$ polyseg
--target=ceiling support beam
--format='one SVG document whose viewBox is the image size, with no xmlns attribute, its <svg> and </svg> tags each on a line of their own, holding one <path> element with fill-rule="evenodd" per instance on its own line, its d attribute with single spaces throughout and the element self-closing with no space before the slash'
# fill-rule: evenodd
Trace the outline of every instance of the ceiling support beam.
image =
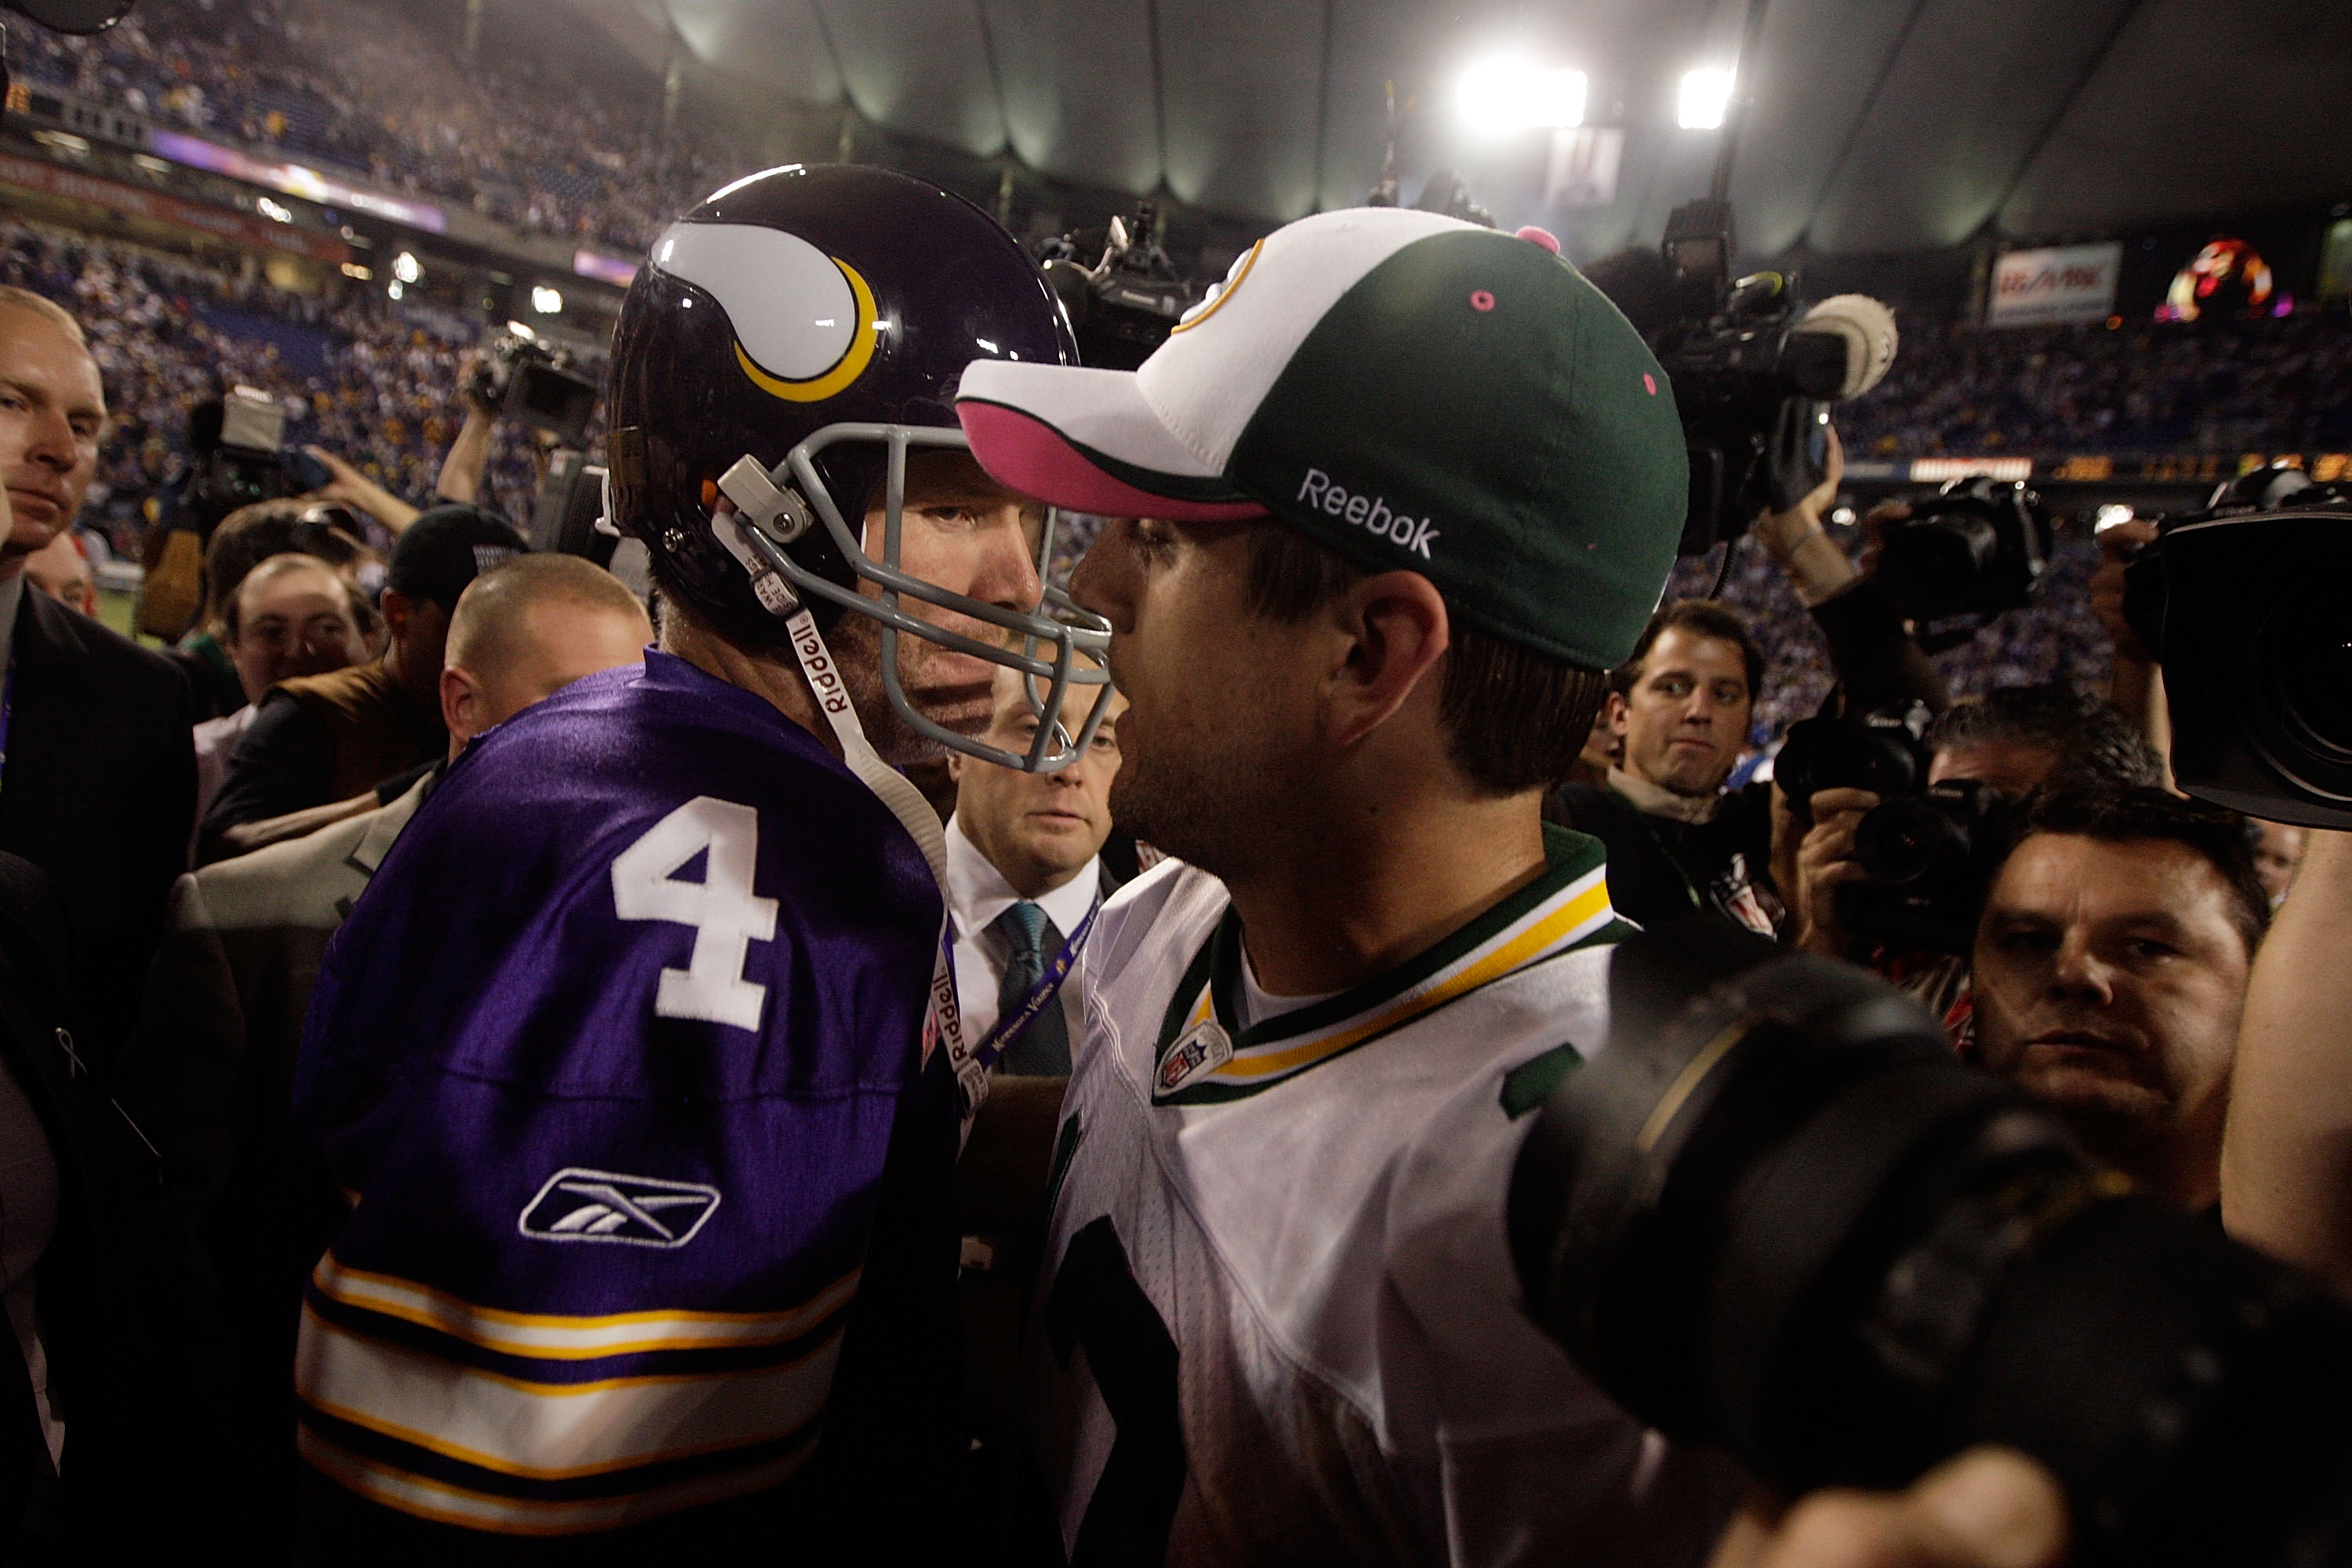
<svg viewBox="0 0 2352 1568">
<path fill-rule="evenodd" d="M 1323 0 L 1318 105 L 1313 167 L 1313 184 L 1309 212 L 1323 210 L 1326 150 L 1329 115 L 1336 0 Z"/>
<path fill-rule="evenodd" d="M 1013 153 L 1009 111 L 994 40 L 987 12 L 986 0 L 973 0 L 973 8 L 982 40 L 984 59 L 998 108 L 1003 144 L 1000 152 Z"/>
<path fill-rule="evenodd" d="M 2110 27 L 2015 166 L 1977 231 L 1979 237 L 1994 230 L 2000 214 L 2013 197 L 2074 103 L 2105 63 L 2143 4 L 2143 0 L 2123 0 Z"/>
<path fill-rule="evenodd" d="M 1857 143 L 1863 129 L 1881 98 L 1929 1 L 1914 0 L 1903 25 L 1889 47 L 1867 95 L 1854 115 L 1838 152 L 1817 191 L 1812 208 L 1794 241 L 1797 247 L 1810 244 L 1810 236 Z"/>
</svg>

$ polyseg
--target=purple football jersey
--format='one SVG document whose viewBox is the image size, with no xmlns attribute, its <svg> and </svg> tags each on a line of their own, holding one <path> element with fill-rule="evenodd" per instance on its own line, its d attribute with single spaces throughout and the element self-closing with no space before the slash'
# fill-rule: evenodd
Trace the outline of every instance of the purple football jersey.
<svg viewBox="0 0 2352 1568">
<path fill-rule="evenodd" d="M 887 1165 L 939 1187 L 946 1161 L 904 1152 L 914 1126 L 954 1147 L 944 1071 L 923 1072 L 920 1038 L 942 908 L 924 857 L 886 806 L 815 739 L 758 697 L 655 650 L 644 661 L 583 679 L 476 740 L 417 813 L 326 952 L 297 1073 L 295 1117 L 356 1207 L 310 1278 L 297 1363 L 309 1519 L 354 1500 L 464 1531 L 574 1540 L 780 1488 L 809 1459 L 835 1398 L 845 1333 L 882 1277 L 952 1286 L 952 1252 L 937 1270 L 874 1264 Z"/>
</svg>

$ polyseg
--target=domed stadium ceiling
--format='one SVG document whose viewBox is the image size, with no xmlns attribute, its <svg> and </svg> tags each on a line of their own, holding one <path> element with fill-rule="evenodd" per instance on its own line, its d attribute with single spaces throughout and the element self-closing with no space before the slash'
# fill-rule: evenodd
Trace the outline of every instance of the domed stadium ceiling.
<svg viewBox="0 0 2352 1568">
<path fill-rule="evenodd" d="M 1380 175 L 1390 132 L 1384 82 L 1396 83 L 1398 168 L 1409 200 L 1432 168 L 1456 167 L 1501 221 L 1546 223 L 1585 256 L 1657 238 L 1671 207 L 1706 191 L 1718 135 L 1676 128 L 1676 87 L 1686 69 L 1728 65 L 1737 53 L 1746 0 L 1595 0 L 1486 9 L 1379 0 L 574 0 L 654 69 L 680 46 L 708 68 L 801 106 L 840 106 L 894 135 L 1016 164 L 1067 185 L 1140 196 L 1162 191 L 1192 207 L 1265 226 L 1361 200 Z M 2111 232 L 2352 198 L 2352 3 L 2323 0 L 1773 0 L 1758 54 L 1740 72 L 1753 103 L 1732 186 L 1744 252 L 1895 253 L 1954 246 L 1983 232 L 2022 238 Z M 1589 76 L 1587 125 L 1623 131 L 1614 195 L 1594 205 L 1553 199 L 1553 132 L 1475 138 L 1460 116 L 1456 83 L 1467 65 L 1500 56 Z"/>
</svg>

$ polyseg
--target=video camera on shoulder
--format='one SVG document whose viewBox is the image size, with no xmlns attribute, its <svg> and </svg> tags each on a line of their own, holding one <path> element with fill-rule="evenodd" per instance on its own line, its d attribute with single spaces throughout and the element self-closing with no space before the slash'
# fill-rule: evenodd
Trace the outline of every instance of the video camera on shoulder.
<svg viewBox="0 0 2352 1568">
<path fill-rule="evenodd" d="M 2218 487 L 2202 512 L 2158 519 L 2158 535 L 2126 567 L 2125 614 L 2162 664 L 2172 731 L 2171 765 L 2179 788 L 2196 797 L 2267 820 L 2325 829 L 2352 830 L 2352 608 L 2344 585 L 2352 579 L 2352 485 L 2314 482 L 2299 470 L 2273 464 Z"/>
<path fill-rule="evenodd" d="M 1981 477 L 1949 481 L 1929 498 L 1911 501 L 1911 517 L 1886 524 L 1876 577 L 1901 614 L 1919 624 L 1921 645 L 1931 651 L 1962 642 L 2003 612 L 2030 606 L 2041 599 L 2052 552 L 2053 523 L 2038 494 L 2022 484 Z"/>
<path fill-rule="evenodd" d="M 1811 799 L 1831 787 L 1866 790 L 1881 802 L 1863 816 L 1855 830 L 1855 857 L 1865 879 L 1839 885 L 1834 895 L 1839 921 L 1850 931 L 1908 949 L 1962 954 L 1969 952 L 1987 889 L 2007 844 L 2009 799 L 1973 780 L 1927 784 L 1932 755 L 1925 739 L 1931 716 L 1924 704 L 1915 703 L 1858 715 L 1816 716 L 1792 725 L 1774 764 L 1774 778 L 1800 822 L 1812 822 Z"/>
<path fill-rule="evenodd" d="M 207 539 L 220 521 L 247 505 L 315 492 L 333 481 L 331 473 L 317 458 L 285 444 L 286 408 L 274 398 L 257 388 L 238 384 L 219 400 L 198 405 L 190 415 L 189 443 L 194 465 L 184 501 L 199 534 Z"/>
<path fill-rule="evenodd" d="M 1735 248 L 1731 207 L 1726 201 L 1702 199 L 1677 207 L 1668 219 L 1663 244 L 1670 320 L 1644 333 L 1670 378 L 1685 433 L 1690 464 L 1690 499 L 1679 552 L 1698 555 L 1743 535 L 1762 512 L 1786 510 L 1820 484 L 1826 474 L 1830 404 L 1862 395 L 1882 379 L 1894 361 L 1898 340 L 1892 310 L 1877 300 L 1849 293 L 1801 309 L 1788 277 L 1769 270 L 1734 279 L 1729 274 Z"/>
<path fill-rule="evenodd" d="M 597 382 L 579 373 L 570 351 L 547 342 L 522 323 L 509 321 L 507 331 L 487 342 L 463 387 L 464 395 L 499 417 L 514 419 L 551 435 L 560 447 L 576 450 L 584 447 L 599 394 Z"/>
<path fill-rule="evenodd" d="M 1157 205 L 1147 200 L 1139 204 L 1132 225 L 1115 216 L 1102 230 L 1072 232 L 1045 242 L 1037 257 L 1068 317 L 1085 364 L 1103 368 L 1133 370 L 1158 347 L 1203 292 L 1197 285 L 1180 277 L 1157 238 Z M 1089 267 L 1081 258 L 1090 253 L 1098 258 Z"/>
</svg>

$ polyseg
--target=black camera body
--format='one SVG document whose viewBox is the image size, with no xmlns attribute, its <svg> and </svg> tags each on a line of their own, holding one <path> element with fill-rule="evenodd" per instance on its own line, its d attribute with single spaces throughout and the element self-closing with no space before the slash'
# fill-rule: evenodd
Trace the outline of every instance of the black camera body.
<svg viewBox="0 0 2352 1568">
<path fill-rule="evenodd" d="M 2012 802 L 1977 781 L 1949 780 L 1904 798 L 1889 800 L 1864 815 L 1855 830 L 1855 855 L 1866 879 L 1840 885 L 1833 895 L 1840 921 L 1849 931 L 1904 947 L 1962 955 L 1969 953 L 1990 882 L 2006 851 Z"/>
<path fill-rule="evenodd" d="M 1948 482 L 1930 498 L 1913 501 L 1910 518 L 1887 524 L 1876 577 L 1896 607 L 1927 632 L 1934 623 L 1969 618 L 1966 636 L 2003 612 L 2030 606 L 2040 599 L 2052 556 L 2053 523 L 2037 493 L 2020 483 L 1980 477 Z"/>
<path fill-rule="evenodd" d="M 1622 942 L 1610 956 L 1611 1036 L 1603 1051 L 1567 1077 L 1528 1131 L 1507 1194 L 1507 1232 L 1531 1316 L 1620 1405 L 1675 1440 L 1726 1448 L 1785 1497 L 1832 1485 L 1895 1489 L 1979 1442 L 2017 1447 L 2049 1466 L 2068 1497 L 2077 1568 L 2344 1564 L 2352 1555 L 2352 1315 L 2324 1290 L 2092 1164 L 2053 1110 L 1957 1060 L 1934 1020 L 1911 999 L 1853 966 L 1781 952 L 1746 932 L 1693 921 Z"/>
<path fill-rule="evenodd" d="M 569 351 L 550 344 L 520 330 L 496 335 L 486 344 L 462 388 L 466 395 L 499 417 L 514 419 L 551 435 L 559 446 L 575 450 L 584 447 L 599 394 L 597 382 L 580 374 Z"/>
<path fill-rule="evenodd" d="M 1773 777 L 1800 822 L 1811 824 L 1811 798 L 1821 790 L 1838 788 L 1865 790 L 1887 802 L 1910 794 L 1926 776 L 1930 759 L 1924 737 L 1932 716 L 1924 703 L 1915 702 L 1857 715 L 1817 715 L 1792 724 L 1774 762 Z"/>
<path fill-rule="evenodd" d="M 1079 258 L 1094 249 L 1095 234 L 1067 234 L 1045 242 L 1037 258 L 1064 308 L 1079 347 L 1082 363 L 1103 368 L 1133 370 L 1160 344 L 1203 293 L 1196 285 L 1179 276 L 1163 248 L 1156 243 L 1157 208 L 1148 201 L 1139 204 L 1132 226 L 1115 216 L 1100 234 L 1098 259 L 1090 267 Z"/>
<path fill-rule="evenodd" d="M 2171 762 L 2176 781 L 2189 795 L 2257 817 L 2313 827 L 2352 830 L 2352 607 L 2343 586 L 2352 570 L 2352 485 L 2313 483 L 2294 469 L 2263 469 L 2221 488 L 2204 512 L 2160 520 L 2158 538 L 2126 568 L 2126 616 L 2162 662 L 2172 732 Z"/>
</svg>

